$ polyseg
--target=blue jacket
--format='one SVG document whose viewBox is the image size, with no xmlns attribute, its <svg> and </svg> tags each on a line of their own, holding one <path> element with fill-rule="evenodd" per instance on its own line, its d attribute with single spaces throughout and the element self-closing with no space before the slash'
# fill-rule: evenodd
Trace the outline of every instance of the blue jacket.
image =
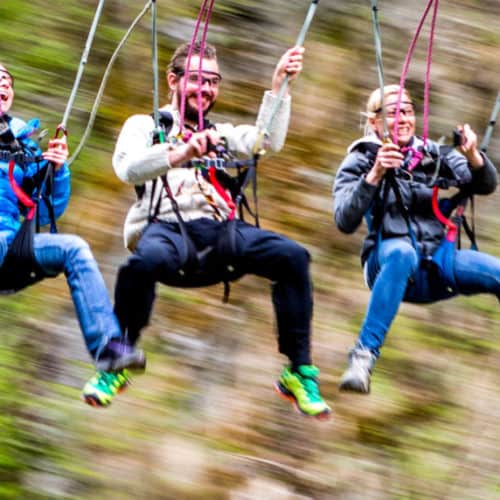
<svg viewBox="0 0 500 500">
<path fill-rule="evenodd" d="M 25 161 L 23 166 L 16 163 L 14 170 L 14 177 L 19 187 L 28 182 L 48 163 L 41 156 L 42 152 L 37 142 L 29 138 L 38 125 L 38 120 L 32 120 L 27 123 L 18 118 L 9 117 L 8 120 L 11 130 L 22 146 L 25 154 Z M 0 158 L 0 237 L 10 245 L 21 225 L 21 215 L 24 215 L 24 207 L 20 208 L 18 200 L 9 182 L 8 175 L 8 162 Z M 68 203 L 70 195 L 70 172 L 68 166 L 65 164 L 56 171 L 53 178 L 52 203 L 56 220 L 62 215 Z M 42 201 L 38 208 L 39 219 L 42 226 L 51 223 L 46 204 Z M 32 197 L 36 197 L 37 189 L 32 193 Z"/>
</svg>

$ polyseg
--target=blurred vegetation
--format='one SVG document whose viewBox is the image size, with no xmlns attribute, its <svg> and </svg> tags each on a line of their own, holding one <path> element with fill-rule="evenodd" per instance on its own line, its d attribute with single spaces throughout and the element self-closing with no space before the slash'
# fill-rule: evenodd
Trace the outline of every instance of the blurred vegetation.
<svg viewBox="0 0 500 500">
<path fill-rule="evenodd" d="M 370 397 L 339 394 L 336 387 L 368 302 L 358 258 L 363 231 L 346 237 L 333 226 L 331 192 L 333 177 L 348 144 L 360 135 L 360 114 L 369 91 L 377 86 L 369 1 L 321 1 L 309 34 L 304 72 L 293 88 L 293 115 L 285 151 L 261 163 L 259 185 L 262 225 L 297 239 L 312 251 L 315 289 L 313 358 L 322 370 L 322 392 L 334 407 L 333 419 L 325 424 L 300 417 L 272 393 L 272 383 L 284 362 L 276 351 L 268 283 L 248 276 L 233 286 L 229 306 L 221 303 L 222 289 L 184 290 L 159 287 L 154 317 L 141 342 L 148 354 L 148 371 L 107 410 L 97 411 L 79 402 L 80 389 L 92 372 L 63 276 L 2 299 L 0 329 L 0 498 L 114 498 L 349 499 L 424 498 L 455 499 L 500 498 L 500 457 L 497 451 L 500 429 L 498 306 L 493 297 L 460 298 L 429 306 L 403 305 L 375 370 Z M 122 245 L 121 225 L 134 193 L 115 178 L 110 159 L 117 134 L 127 115 L 152 110 L 151 38 L 149 14 L 134 32 L 113 68 L 90 140 L 73 166 L 73 197 L 59 230 L 78 233 L 91 243 L 112 294 L 116 268 L 128 256 Z M 63 115 L 97 3 L 89 0 L 55 2 L 2 0 L 0 32 L 1 61 L 15 76 L 16 100 L 13 112 L 24 118 L 39 117 L 52 135 Z M 468 122 L 482 135 L 500 83 L 499 0 L 440 1 L 432 70 L 430 136 L 449 136 L 456 123 Z M 254 120 L 263 89 L 267 89 L 277 58 L 295 41 L 309 3 L 296 0 L 219 0 L 216 4 L 208 39 L 217 45 L 224 78 L 220 101 L 213 113 L 217 119 L 245 123 Z M 70 148 L 78 145 L 109 57 L 144 3 L 127 0 L 110 0 L 105 5 L 68 127 Z M 405 54 L 425 2 L 379 1 L 386 81 L 398 81 Z M 163 69 L 176 45 L 190 38 L 201 1 L 158 1 L 160 62 Z M 498 255 L 500 200 L 495 195 L 477 200 L 476 221 L 480 249 Z M 408 82 L 417 101 L 423 100 L 427 29 L 423 31 L 411 68 Z M 500 164 L 500 132 L 496 129 L 488 152 Z"/>
</svg>

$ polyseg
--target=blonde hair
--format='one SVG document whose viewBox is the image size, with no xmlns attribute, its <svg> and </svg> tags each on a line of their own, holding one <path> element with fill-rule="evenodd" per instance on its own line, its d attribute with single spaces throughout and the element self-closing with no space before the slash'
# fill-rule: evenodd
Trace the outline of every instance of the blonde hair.
<svg viewBox="0 0 500 500">
<path fill-rule="evenodd" d="M 375 118 L 376 114 L 381 110 L 382 104 L 382 96 L 381 89 L 377 88 L 369 96 L 366 106 L 366 110 L 363 114 L 366 118 L 364 130 L 367 136 L 372 130 L 369 120 Z M 394 95 L 398 96 L 400 91 L 400 84 L 392 84 L 384 86 L 384 101 L 390 96 Z M 407 88 L 403 88 L 402 96 L 407 98 L 408 101 L 412 102 L 412 98 Z"/>
</svg>

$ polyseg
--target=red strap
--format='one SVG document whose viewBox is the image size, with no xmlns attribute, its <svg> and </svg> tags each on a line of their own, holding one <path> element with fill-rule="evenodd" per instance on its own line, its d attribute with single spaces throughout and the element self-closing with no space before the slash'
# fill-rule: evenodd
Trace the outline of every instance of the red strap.
<svg viewBox="0 0 500 500">
<path fill-rule="evenodd" d="M 18 199 L 25 207 L 29 208 L 29 211 L 27 217 L 30 221 L 34 217 L 36 204 L 33 201 L 20 187 L 16 182 L 14 178 L 14 172 L 15 162 L 14 160 L 10 160 L 8 168 L 8 175 L 10 184 L 14 192 Z"/>
<path fill-rule="evenodd" d="M 438 186 L 434 186 L 433 190 L 432 201 L 432 208 L 435 215 L 438 220 L 447 227 L 446 239 L 451 242 L 455 242 L 458 232 L 458 226 L 449 219 L 444 216 L 439 207 L 438 197 L 439 191 Z"/>
<path fill-rule="evenodd" d="M 210 182 L 214 187 L 219 195 L 223 198 L 227 205 L 230 210 L 229 217 L 228 215 L 228 220 L 232 220 L 235 216 L 236 206 L 233 200 L 223 188 L 218 181 L 216 177 L 216 170 L 214 166 L 210 166 L 208 170 L 209 178 Z"/>
</svg>

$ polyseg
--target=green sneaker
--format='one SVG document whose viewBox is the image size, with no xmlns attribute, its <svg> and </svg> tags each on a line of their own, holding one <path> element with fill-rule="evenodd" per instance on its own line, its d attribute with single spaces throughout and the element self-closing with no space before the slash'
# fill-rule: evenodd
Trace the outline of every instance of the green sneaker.
<svg viewBox="0 0 500 500">
<path fill-rule="evenodd" d="M 292 372 L 289 367 L 285 367 L 282 372 L 279 381 L 276 382 L 275 387 L 279 395 L 292 402 L 299 411 L 303 414 L 321 419 L 328 419 L 331 412 L 330 408 L 321 397 L 318 383 L 319 369 L 312 365 L 300 365 L 297 372 Z"/>
<path fill-rule="evenodd" d="M 126 389 L 130 382 L 129 376 L 127 370 L 120 370 L 122 371 L 114 372 L 98 371 L 95 376 L 88 381 L 84 387 L 82 394 L 84 401 L 88 404 L 95 407 L 105 407 L 110 405 L 114 396 Z"/>
</svg>

